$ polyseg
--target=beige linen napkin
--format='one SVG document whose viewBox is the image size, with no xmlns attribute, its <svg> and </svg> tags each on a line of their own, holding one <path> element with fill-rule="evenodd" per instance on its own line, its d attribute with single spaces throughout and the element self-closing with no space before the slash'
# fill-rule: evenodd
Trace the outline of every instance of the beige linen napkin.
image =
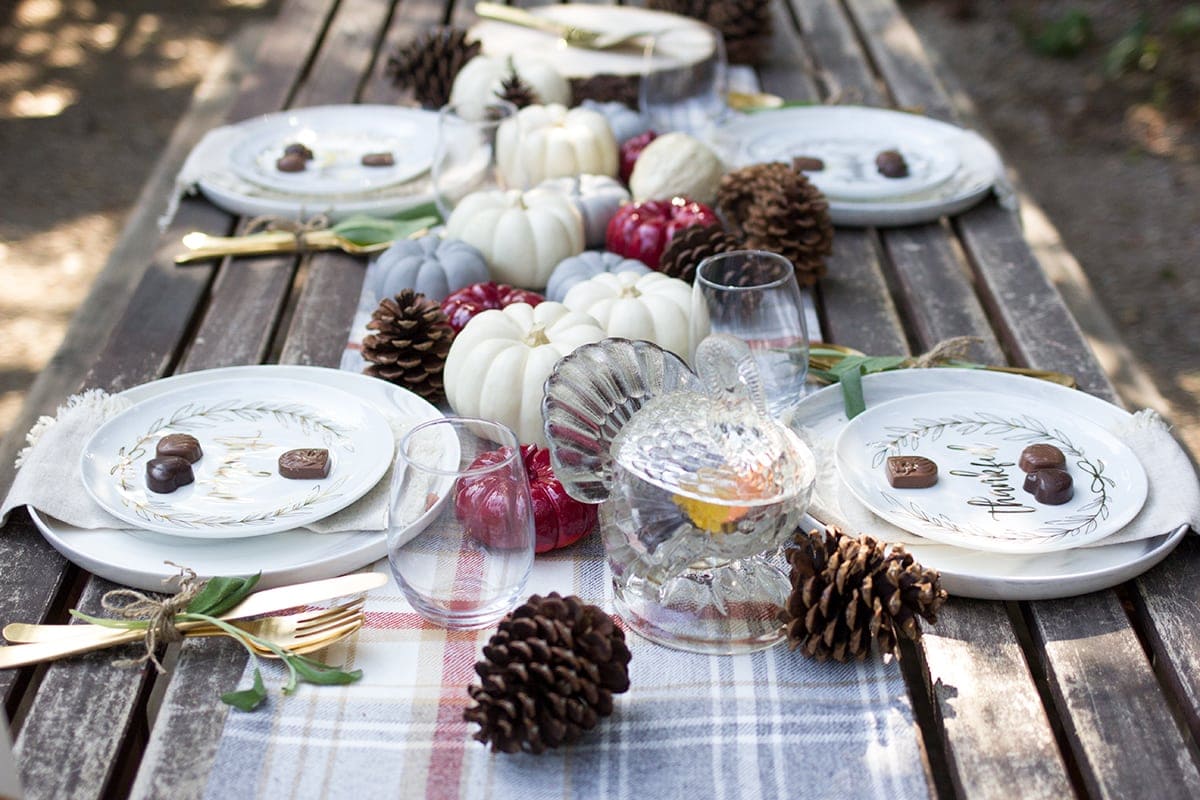
<svg viewBox="0 0 1200 800">
<path fill-rule="evenodd" d="M 1147 475 L 1149 488 L 1145 503 L 1136 517 L 1121 529 L 1109 536 L 1084 546 L 1095 547 L 1155 537 L 1187 523 L 1194 531 L 1200 531 L 1200 483 L 1187 455 L 1171 435 L 1165 421 L 1153 410 L 1145 409 L 1134 414 L 1132 418 L 1108 429 L 1135 452 Z M 851 532 L 862 532 L 891 543 L 931 543 L 925 539 L 891 524 L 868 509 L 842 483 L 833 462 L 833 443 L 822 437 L 810 441 L 820 468 L 811 506 L 812 516 Z"/>
<path fill-rule="evenodd" d="M 79 465 L 83 450 L 89 438 L 102 423 L 132 405 L 128 400 L 94 389 L 72 397 L 59 408 L 55 417 L 42 417 L 27 435 L 29 445 L 18 457 L 18 470 L 8 494 L 0 508 L 0 525 L 4 522 L 11 510 L 22 505 L 28 505 L 70 525 L 87 529 L 128 527 L 126 523 L 107 513 L 92 499 L 83 485 Z M 308 530 L 321 533 L 329 532 L 386 530 L 390 520 L 390 486 L 395 459 L 391 459 L 393 466 L 368 493 L 345 509 L 307 526 Z M 409 425 L 385 412 L 397 442 Z"/>
</svg>

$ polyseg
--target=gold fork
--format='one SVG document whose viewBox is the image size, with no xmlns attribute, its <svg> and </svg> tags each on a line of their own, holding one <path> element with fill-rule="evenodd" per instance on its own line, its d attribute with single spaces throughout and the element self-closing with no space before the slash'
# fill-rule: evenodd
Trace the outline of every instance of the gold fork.
<svg viewBox="0 0 1200 800">
<path fill-rule="evenodd" d="M 569 46 L 587 49 L 603 50 L 615 48 L 656 32 L 644 30 L 625 32 L 603 32 L 559 22 L 532 14 L 522 9 L 491 2 L 479 2 L 474 6 L 477 16 L 520 26 L 544 31 L 557 36 Z"/>
</svg>

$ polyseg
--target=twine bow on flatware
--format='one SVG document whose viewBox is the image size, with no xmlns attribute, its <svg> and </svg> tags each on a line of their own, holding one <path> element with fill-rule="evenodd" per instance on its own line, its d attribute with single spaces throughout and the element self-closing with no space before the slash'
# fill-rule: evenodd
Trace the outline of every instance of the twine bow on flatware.
<svg viewBox="0 0 1200 800">
<path fill-rule="evenodd" d="M 127 620 L 145 621 L 147 624 L 143 641 L 146 651 L 138 658 L 114 660 L 114 666 L 134 666 L 150 661 L 161 675 L 166 671 L 155 653 L 160 645 L 181 641 L 185 634 L 177 627 L 176 616 L 186 611 L 194 598 L 205 588 L 207 581 L 198 578 L 196 572 L 188 568 L 182 568 L 182 574 L 177 578 L 180 588 L 176 595 L 156 598 L 136 590 L 123 588 L 108 591 L 101 597 L 101 605 L 107 611 Z M 122 599 L 130 601 L 122 603 Z"/>
</svg>

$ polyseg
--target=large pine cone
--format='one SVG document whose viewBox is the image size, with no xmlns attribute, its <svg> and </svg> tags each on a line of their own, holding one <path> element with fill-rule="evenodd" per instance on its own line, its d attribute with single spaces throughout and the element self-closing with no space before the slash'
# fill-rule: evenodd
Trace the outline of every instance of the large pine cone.
<svg viewBox="0 0 1200 800">
<path fill-rule="evenodd" d="M 745 247 L 770 251 L 785 256 L 793 263 L 800 286 L 812 286 L 825 272 L 827 256 L 831 253 L 834 230 L 824 195 L 802 173 L 783 163 L 765 163 L 742 168 L 723 175 L 718 191 L 718 206 L 730 228 L 730 233 L 742 241 Z"/>
<path fill-rule="evenodd" d="M 363 338 L 362 349 L 363 357 L 372 364 L 364 372 L 403 386 L 427 400 L 435 401 L 444 395 L 443 374 L 445 362 L 455 334 L 437 302 L 406 288 L 393 298 L 383 298 L 366 327 L 377 332 Z"/>
<path fill-rule="evenodd" d="M 658 269 L 669 276 L 693 283 L 698 265 L 707 257 L 737 249 L 737 241 L 728 234 L 720 224 L 712 225 L 693 225 L 675 233 L 661 256 Z"/>
<path fill-rule="evenodd" d="M 769 0 L 648 0 L 648 8 L 679 14 L 703 21 L 721 33 L 725 44 L 727 60 L 734 64 L 758 64 L 769 54 L 772 23 L 770 4 Z"/>
<path fill-rule="evenodd" d="M 585 605 L 577 596 L 562 597 L 553 592 L 545 598 L 535 595 L 504 618 L 483 650 L 484 658 L 475 665 L 482 684 L 468 687 L 475 704 L 464 710 L 464 720 L 480 725 L 473 738 L 490 745 L 495 752 L 516 753 L 522 749 L 535 754 L 575 741 L 613 711 L 613 695 L 629 689 L 628 665 L 631 656 L 622 633 L 610 616 L 594 605 Z"/>
<path fill-rule="evenodd" d="M 923 567 L 900 545 L 889 546 L 865 535 L 855 538 L 830 525 L 826 533 L 797 531 L 792 547 L 786 551 L 791 570 L 792 591 L 784 614 L 789 646 L 821 661 L 831 656 L 842 663 L 854 657 L 862 661 L 870 651 L 872 639 L 877 640 L 881 654 L 897 654 L 900 637 L 918 641 L 921 634 L 919 616 L 934 624 L 937 611 L 947 599 L 937 572 Z"/>
<path fill-rule="evenodd" d="M 423 33 L 388 57 L 386 65 L 386 73 L 398 87 L 412 89 L 417 100 L 423 107 L 437 109 L 447 104 L 454 80 L 462 66 L 481 52 L 481 44 L 477 41 L 467 41 L 467 30 L 455 27 L 437 27 Z"/>
</svg>

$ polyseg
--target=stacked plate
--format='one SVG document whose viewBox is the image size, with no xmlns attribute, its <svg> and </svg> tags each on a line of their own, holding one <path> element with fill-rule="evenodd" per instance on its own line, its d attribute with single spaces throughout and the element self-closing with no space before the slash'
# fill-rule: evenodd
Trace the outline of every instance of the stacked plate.
<svg viewBox="0 0 1200 800">
<path fill-rule="evenodd" d="M 201 143 L 193 157 L 202 163 L 196 170 L 198 187 L 212 202 L 232 212 L 246 215 L 275 214 L 306 217 L 321 213 L 338 219 L 356 213 L 390 215 L 433 200 L 429 174 L 436 142 L 437 113 L 423 110 L 383 105 L 342 105 L 305 108 L 265 115 L 225 128 Z M 287 148 L 300 144 L 311 153 L 302 170 L 290 171 L 279 168 Z M 383 165 L 371 166 L 368 162 L 382 160 Z"/>
<path fill-rule="evenodd" d="M 758 163 L 781 161 L 787 163 L 801 157 L 821 162 L 806 171 L 806 175 L 827 197 L 833 223 L 848 226 L 896 226 L 927 222 L 966 210 L 984 198 L 995 188 L 1004 186 L 1001 160 L 993 147 L 977 133 L 921 116 L 882 109 L 847 106 L 806 106 L 764 111 L 737 118 L 714 132 L 712 141 L 730 165 L 740 167 Z M 899 154 L 905 166 L 902 176 L 888 177 L 876 165 L 877 156 L 889 150 Z"/>
<path fill-rule="evenodd" d="M 867 376 L 863 383 L 869 409 L 847 422 L 839 386 L 827 387 L 806 399 L 797 413 L 815 441 L 822 472 L 814 514 L 830 510 L 854 527 L 884 540 L 902 542 L 922 564 L 940 570 L 946 590 L 961 596 L 1013 600 L 1068 596 L 1106 588 L 1136 576 L 1165 557 L 1188 529 L 1155 532 L 1147 538 L 1131 539 L 1125 529 L 1140 514 L 1149 492 L 1146 472 L 1138 456 L 1112 432 L 1132 422 L 1128 412 L 1085 393 L 1025 377 L 982 371 L 947 369 L 890 372 Z M 1025 473 L 1018 467 L 1023 449 L 1034 443 L 1051 444 L 1063 452 L 1074 489 L 1071 499 L 1056 505 L 1040 502 L 1024 488 Z M 885 466 L 889 456 L 925 456 L 938 464 L 938 482 L 929 488 L 895 488 L 888 479 Z"/>
<path fill-rule="evenodd" d="M 84 447 L 80 474 L 88 494 L 122 525 L 99 529 L 75 527 L 30 509 L 32 518 L 49 542 L 71 561 L 109 580 L 156 591 L 179 570 L 165 562 L 182 564 L 206 576 L 263 572 L 262 586 L 328 577 L 364 566 L 386 555 L 386 538 L 417 534 L 432 511 L 389 508 L 393 481 L 386 477 L 395 462 L 394 431 L 441 415 L 437 409 L 412 393 L 373 378 L 343 371 L 301 366 L 249 366 L 203 371 L 152 382 L 121 393 L 134 405 L 101 426 Z M 203 454 L 193 465 L 194 481 L 167 494 L 148 490 L 145 463 L 155 457 L 158 440 L 173 433 L 190 434 L 200 441 Z M 276 466 L 281 452 L 304 448 L 327 449 L 330 467 L 326 478 L 284 478 Z M 353 529 L 363 517 L 381 521 L 378 530 Z M 388 518 L 391 532 L 380 526 Z"/>
</svg>

